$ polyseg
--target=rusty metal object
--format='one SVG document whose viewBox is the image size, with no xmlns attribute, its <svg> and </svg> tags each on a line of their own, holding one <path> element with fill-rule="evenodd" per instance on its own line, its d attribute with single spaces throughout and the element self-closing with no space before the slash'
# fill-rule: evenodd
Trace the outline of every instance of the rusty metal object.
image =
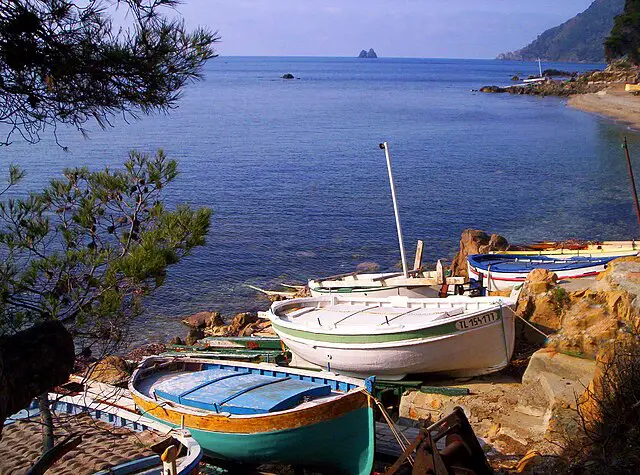
<svg viewBox="0 0 640 475">
<path fill-rule="evenodd" d="M 484 453 L 461 407 L 456 407 L 453 412 L 436 423 L 421 430 L 420 434 L 395 463 L 386 471 L 384 475 L 393 475 L 409 460 L 413 458 L 412 475 L 492 475 L 493 471 L 488 464 Z M 440 451 L 437 446 L 440 441 L 444 441 L 444 446 Z"/>
</svg>

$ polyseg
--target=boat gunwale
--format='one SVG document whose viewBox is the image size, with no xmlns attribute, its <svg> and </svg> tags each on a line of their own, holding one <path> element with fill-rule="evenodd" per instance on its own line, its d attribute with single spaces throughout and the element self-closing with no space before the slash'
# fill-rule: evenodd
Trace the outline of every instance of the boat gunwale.
<svg viewBox="0 0 640 475">
<path fill-rule="evenodd" d="M 444 318 L 435 319 L 428 322 L 405 325 L 375 326 L 376 331 L 367 330 L 373 326 L 364 326 L 358 327 L 345 325 L 338 327 L 303 327 L 303 324 L 286 320 L 276 312 L 286 306 L 292 306 L 305 300 L 309 301 L 325 299 L 325 297 L 313 298 L 295 299 L 286 301 L 276 302 L 271 306 L 268 316 L 273 325 L 291 330 L 318 335 L 325 335 L 334 337 L 341 336 L 370 336 L 393 335 L 431 329 L 442 326 L 454 324 L 459 321 L 483 314 L 499 311 L 506 307 L 510 308 L 517 302 L 505 297 L 484 297 L 492 302 L 485 300 L 476 303 L 488 305 L 484 308 L 470 311 Z M 471 302 L 467 296 L 463 302 L 456 298 L 446 299 L 452 306 L 467 303 L 474 303 L 483 297 L 474 298 Z M 417 306 L 423 300 L 443 300 L 441 299 L 412 299 Z M 459 330 L 455 330 L 451 333 L 461 332 Z M 374 303 L 374 298 L 369 302 Z M 318 310 L 322 310 L 321 306 Z"/>
<path fill-rule="evenodd" d="M 329 339 L 305 338 L 301 336 L 292 335 L 282 330 L 283 340 L 291 340 L 302 344 L 315 346 L 325 348 L 358 350 L 399 348 L 406 347 L 410 347 L 433 343 L 442 340 L 458 337 L 470 332 L 477 332 L 483 330 L 488 330 L 494 326 L 503 324 L 503 321 L 513 321 L 515 316 L 503 316 L 501 319 L 482 325 L 464 330 L 460 330 L 429 336 L 423 336 L 412 338 L 382 341 L 377 342 L 373 341 L 363 342 L 349 342 L 343 343 L 334 341 Z M 369 336 L 373 337 L 377 335 L 346 335 L 349 336 L 365 337 Z M 311 334 L 315 336 L 319 334 Z"/>
<path fill-rule="evenodd" d="M 488 273 L 490 265 L 492 274 L 527 274 L 531 271 L 538 268 L 548 270 L 551 272 L 568 272 L 606 265 L 617 257 L 613 256 L 595 258 L 580 256 L 574 256 L 564 259 L 556 259 L 542 255 L 528 255 L 522 256 L 518 255 L 498 254 L 475 254 L 467 257 L 469 266 Z M 519 259 L 522 260 L 522 266 L 511 269 L 500 269 L 500 264 L 517 264 Z M 530 258 L 528 265 L 523 260 Z M 536 258 L 541 262 L 532 262 Z M 496 261 L 497 262 L 487 263 L 488 260 Z M 558 267 L 551 267 L 557 263 Z"/>
<path fill-rule="evenodd" d="M 219 413 L 200 409 L 164 400 L 160 403 L 151 396 L 147 395 L 137 388 L 136 384 L 145 378 L 140 376 L 142 370 L 152 369 L 152 366 L 145 366 L 154 361 L 160 361 L 174 363 L 186 362 L 191 363 L 233 365 L 231 361 L 184 357 L 166 357 L 150 356 L 142 361 L 133 373 L 129 385 L 129 389 L 136 405 L 140 406 L 138 399 L 154 407 L 150 409 L 145 409 L 145 414 L 154 414 L 150 411 L 181 414 L 201 419 L 212 424 L 221 423 L 241 426 L 249 422 L 267 422 L 284 417 L 293 417 L 301 422 L 304 420 L 304 415 L 320 412 L 330 403 L 341 403 L 348 406 L 349 400 L 362 393 L 368 398 L 369 394 L 364 385 L 366 381 L 358 379 L 326 372 L 321 372 L 298 369 L 290 373 L 314 377 L 319 377 L 329 374 L 333 380 L 358 386 L 344 393 L 332 392 L 332 396 L 320 403 L 312 406 L 290 408 L 290 409 L 262 414 L 232 414 L 224 412 Z M 249 366 L 259 369 L 266 369 L 264 364 L 255 364 L 243 363 L 235 366 L 245 367 Z M 287 372 L 290 368 L 268 365 L 273 368 L 281 368 L 282 372 Z M 181 418 L 176 418 L 171 423 L 181 425 Z M 283 427 L 282 430 L 301 426 L 306 424 L 301 423 L 290 427 Z M 189 428 L 201 429 L 202 427 L 184 424 Z M 153 417 L 163 420 L 161 416 L 153 415 Z M 228 425 L 224 431 L 229 431 Z"/>
</svg>

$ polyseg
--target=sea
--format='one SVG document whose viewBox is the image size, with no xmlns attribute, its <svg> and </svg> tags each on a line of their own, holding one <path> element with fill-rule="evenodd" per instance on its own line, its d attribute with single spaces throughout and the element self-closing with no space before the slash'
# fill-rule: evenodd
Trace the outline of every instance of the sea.
<svg viewBox="0 0 640 475">
<path fill-rule="evenodd" d="M 389 143 L 405 246 L 411 263 L 417 240 L 424 240 L 424 263 L 450 260 L 457 251 L 461 231 L 470 227 L 504 235 L 512 243 L 573 238 L 596 240 L 640 238 L 621 142 L 628 136 L 631 153 L 640 173 L 640 136 L 622 124 L 567 107 L 564 99 L 478 93 L 483 85 L 511 85 L 511 76 L 537 75 L 539 64 L 490 60 L 313 58 L 291 57 L 216 57 L 205 66 L 203 80 L 189 85 L 174 111 L 133 119 L 114 118 L 106 129 L 89 123 L 87 137 L 72 129 L 46 130 L 37 144 L 28 144 L 15 134 L 11 146 L 0 148 L 3 168 L 14 162 L 26 170 L 27 176 L 11 193 L 18 195 L 41 189 L 66 167 L 85 166 L 95 170 L 122 165 L 131 149 L 151 153 L 161 149 L 179 161 L 179 176 L 164 195 L 170 207 L 182 203 L 214 209 L 208 242 L 169 270 L 165 283 L 145 300 L 145 310 L 134 326 L 136 343 L 162 342 L 186 332 L 179 318 L 198 311 L 219 311 L 227 318 L 241 311 L 267 309 L 269 301 L 246 284 L 275 290 L 280 283 L 302 284 L 311 278 L 350 272 L 363 263 L 375 263 L 383 270 L 398 269 L 400 254 L 384 152 L 378 147 L 381 142 Z M 548 63 L 542 67 L 570 71 L 597 69 L 604 65 Z M 281 79 L 284 73 L 292 73 L 297 79 Z"/>
</svg>

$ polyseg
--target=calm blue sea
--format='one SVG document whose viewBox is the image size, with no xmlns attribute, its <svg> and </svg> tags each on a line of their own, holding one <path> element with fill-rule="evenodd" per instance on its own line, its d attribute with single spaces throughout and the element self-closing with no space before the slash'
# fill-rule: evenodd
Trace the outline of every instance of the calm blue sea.
<svg viewBox="0 0 640 475">
<path fill-rule="evenodd" d="M 158 341 L 184 332 L 177 317 L 201 310 L 219 310 L 228 315 L 244 310 L 267 307 L 267 302 L 242 284 L 249 283 L 268 288 L 279 282 L 302 283 L 308 278 L 351 271 L 362 261 L 374 261 L 384 269 L 397 267 L 399 254 L 384 155 L 377 143 L 389 141 L 406 244 L 411 260 L 416 240 L 425 240 L 425 261 L 454 256 L 462 229 L 470 227 L 501 233 L 513 242 L 568 238 L 621 239 L 640 236 L 633 210 L 621 141 L 628 134 L 632 152 L 640 160 L 640 137 L 619 124 L 566 107 L 561 99 L 483 94 L 471 91 L 488 84 L 508 85 L 513 74 L 537 74 L 537 64 L 482 60 L 219 57 L 207 64 L 204 81 L 189 86 L 177 110 L 130 123 L 115 120 L 115 127 L 104 130 L 91 125 L 89 140 L 72 130 L 58 130 L 59 141 L 70 148 L 67 154 L 55 145 L 50 133 L 37 145 L 22 144 L 17 136 L 10 147 L 0 148 L 4 164 L 18 162 L 29 174 L 16 193 L 39 189 L 66 166 L 85 165 L 95 168 L 122 163 L 130 149 L 153 152 L 160 147 L 180 162 L 180 177 L 168 191 L 170 202 L 212 207 L 215 214 L 207 245 L 170 270 L 166 284 L 149 301 L 138 332 L 138 341 Z M 560 70 L 587 70 L 599 65 L 543 64 Z M 290 72 L 300 79 L 287 81 L 279 77 Z"/>
</svg>

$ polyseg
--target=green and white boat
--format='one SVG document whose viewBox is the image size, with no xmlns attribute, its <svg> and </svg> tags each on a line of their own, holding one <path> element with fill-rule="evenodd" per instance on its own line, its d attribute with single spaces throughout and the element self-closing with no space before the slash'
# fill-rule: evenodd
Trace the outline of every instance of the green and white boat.
<svg viewBox="0 0 640 475">
<path fill-rule="evenodd" d="M 282 463 L 319 469 L 326 473 L 340 473 L 348 475 L 370 475 L 373 466 L 375 425 L 369 382 L 328 373 L 288 368 L 265 363 L 257 364 L 192 358 L 150 357 L 142 362 L 135 371 L 129 385 L 132 397 L 139 411 L 146 416 L 174 427 L 187 428 L 209 457 L 254 463 Z"/>
<path fill-rule="evenodd" d="M 334 294 L 330 296 L 296 299 L 273 303 L 269 313 L 273 328 L 291 351 L 300 359 L 327 370 L 360 377 L 374 375 L 390 379 L 400 379 L 408 374 L 421 373 L 445 373 L 452 376 L 475 376 L 500 370 L 509 363 L 514 349 L 514 315 L 511 308 L 516 302 L 508 298 L 492 297 L 409 298 L 403 297 L 375 298 L 341 294 Z"/>
</svg>

